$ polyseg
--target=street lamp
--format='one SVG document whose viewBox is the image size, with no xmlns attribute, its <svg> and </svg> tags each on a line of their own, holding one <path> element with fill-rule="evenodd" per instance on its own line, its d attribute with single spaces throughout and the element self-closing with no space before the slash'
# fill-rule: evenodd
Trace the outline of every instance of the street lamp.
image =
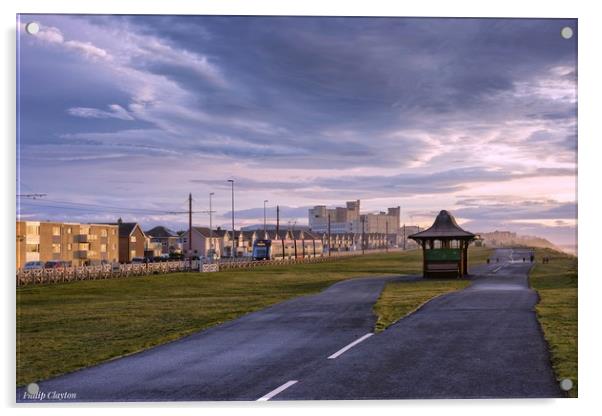
<svg viewBox="0 0 602 416">
<path fill-rule="evenodd" d="M 234 258 L 236 253 L 235 248 L 235 240 L 234 219 L 234 181 L 235 180 L 231 179 L 230 180 L 226 180 L 231 183 L 231 194 L 232 208 L 231 206 L 232 212 L 232 250 L 231 257 Z"/>
<path fill-rule="evenodd" d="M 210 215 L 209 222 L 209 228 L 210 248 L 211 258 L 213 261 L 214 255 L 213 239 L 212 234 L 212 212 L 213 214 L 212 207 L 212 196 L 214 195 L 214 191 L 209 194 L 209 217 Z"/>
<path fill-rule="evenodd" d="M 266 203 L 270 201 L 267 200 L 264 200 L 264 238 L 267 231 L 266 216 Z"/>
</svg>

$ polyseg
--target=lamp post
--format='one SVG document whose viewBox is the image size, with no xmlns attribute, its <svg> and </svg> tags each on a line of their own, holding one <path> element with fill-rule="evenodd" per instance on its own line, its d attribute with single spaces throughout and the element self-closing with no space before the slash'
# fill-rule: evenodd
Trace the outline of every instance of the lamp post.
<svg viewBox="0 0 602 416">
<path fill-rule="evenodd" d="M 264 200 L 264 238 L 267 231 L 266 211 L 266 203 L 270 201 L 266 200 Z"/>
<path fill-rule="evenodd" d="M 212 235 L 212 212 L 213 214 L 212 207 L 212 196 L 214 195 L 214 191 L 209 194 L 209 217 L 210 215 L 209 222 L 209 229 L 210 249 L 211 259 L 213 262 L 214 256 L 213 238 Z"/>
<path fill-rule="evenodd" d="M 328 214 L 328 255 L 330 258 L 331 254 L 331 220 L 330 211 Z"/>
<path fill-rule="evenodd" d="M 231 183 L 231 194 L 232 208 L 231 206 L 232 214 L 232 250 L 231 257 L 234 258 L 236 254 L 235 247 L 235 240 L 234 219 L 234 181 L 235 180 L 231 179 L 227 181 Z"/>
</svg>

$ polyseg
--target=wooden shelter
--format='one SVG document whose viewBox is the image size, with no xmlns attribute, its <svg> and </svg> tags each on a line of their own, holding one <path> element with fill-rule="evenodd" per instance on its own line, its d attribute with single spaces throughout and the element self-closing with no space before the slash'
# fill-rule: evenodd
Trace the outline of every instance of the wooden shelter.
<svg viewBox="0 0 602 416">
<path fill-rule="evenodd" d="M 415 241 L 422 247 L 423 253 L 423 275 L 425 278 L 434 277 L 447 277 L 460 278 L 468 275 L 468 247 L 471 241 L 475 239 L 476 235 L 462 229 L 456 222 L 454 217 L 447 210 L 442 210 L 437 216 L 432 226 L 426 230 L 410 235 L 409 238 Z"/>
</svg>

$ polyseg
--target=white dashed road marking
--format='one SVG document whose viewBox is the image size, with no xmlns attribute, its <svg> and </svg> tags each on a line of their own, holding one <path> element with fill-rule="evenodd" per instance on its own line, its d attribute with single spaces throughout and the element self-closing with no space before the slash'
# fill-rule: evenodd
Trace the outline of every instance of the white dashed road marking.
<svg viewBox="0 0 602 416">
<path fill-rule="evenodd" d="M 267 401 L 288 388 L 298 382 L 298 380 L 290 380 L 284 384 L 265 395 L 258 399 L 256 400 L 259 401 Z"/>
<path fill-rule="evenodd" d="M 375 334 L 372 333 L 368 333 L 344 347 L 328 357 L 328 359 L 334 359 L 341 355 L 342 354 L 356 345 L 360 343 Z"/>
</svg>

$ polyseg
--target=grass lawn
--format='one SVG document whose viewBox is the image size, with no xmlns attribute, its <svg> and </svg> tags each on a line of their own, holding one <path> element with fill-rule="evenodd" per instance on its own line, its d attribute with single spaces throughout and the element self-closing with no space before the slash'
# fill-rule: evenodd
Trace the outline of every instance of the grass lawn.
<svg viewBox="0 0 602 416">
<path fill-rule="evenodd" d="M 297 296 L 315 293 L 338 281 L 353 277 L 410 274 L 420 274 L 422 265 L 422 253 L 417 250 L 402 252 L 371 254 L 360 257 L 342 258 L 334 262 L 260 267 L 249 270 L 235 270 L 216 273 L 180 273 L 109 280 L 83 281 L 43 286 L 17 288 L 17 385 L 44 379 L 164 343 Z M 442 282 L 425 282 L 423 288 L 428 290 L 418 295 L 415 290 L 416 284 L 405 284 L 396 289 L 398 299 L 407 296 L 405 303 L 409 309 L 414 309 L 425 300 L 425 295 L 434 296 L 442 290 L 449 290 L 450 281 Z M 485 249 L 471 249 L 473 259 L 485 260 Z"/>
<path fill-rule="evenodd" d="M 43 286 L 17 288 L 17 384 L 20 385 L 60 374 L 164 343 L 296 296 L 316 293 L 335 282 L 352 277 L 367 275 L 393 275 L 419 273 L 421 265 L 421 253 L 416 250 L 403 253 L 386 253 L 347 258 L 325 263 L 269 266 L 248 270 L 235 270 L 216 273 L 180 273 L 109 280 L 83 281 Z"/>
<path fill-rule="evenodd" d="M 432 280 L 430 279 L 413 282 L 392 282 L 387 284 L 380 297 L 374 307 L 374 311 L 378 318 L 376 324 L 375 331 L 379 332 L 385 329 L 389 326 L 416 309 L 421 305 L 436 296 L 449 292 L 461 289 L 467 286 L 471 282 L 467 280 Z M 484 263 L 492 250 L 484 248 L 469 247 L 469 265 Z"/>
<path fill-rule="evenodd" d="M 575 386 L 567 393 L 571 397 L 577 397 L 578 368 L 577 363 L 577 317 L 578 311 L 577 302 L 578 280 L 576 257 L 550 250 L 536 250 L 538 262 L 531 271 L 530 278 L 531 286 L 539 293 L 540 301 L 536 307 L 536 311 L 547 341 L 550 347 L 552 363 L 558 380 L 570 378 Z M 550 263 L 542 264 L 541 259 L 544 255 L 551 258 Z"/>
</svg>

